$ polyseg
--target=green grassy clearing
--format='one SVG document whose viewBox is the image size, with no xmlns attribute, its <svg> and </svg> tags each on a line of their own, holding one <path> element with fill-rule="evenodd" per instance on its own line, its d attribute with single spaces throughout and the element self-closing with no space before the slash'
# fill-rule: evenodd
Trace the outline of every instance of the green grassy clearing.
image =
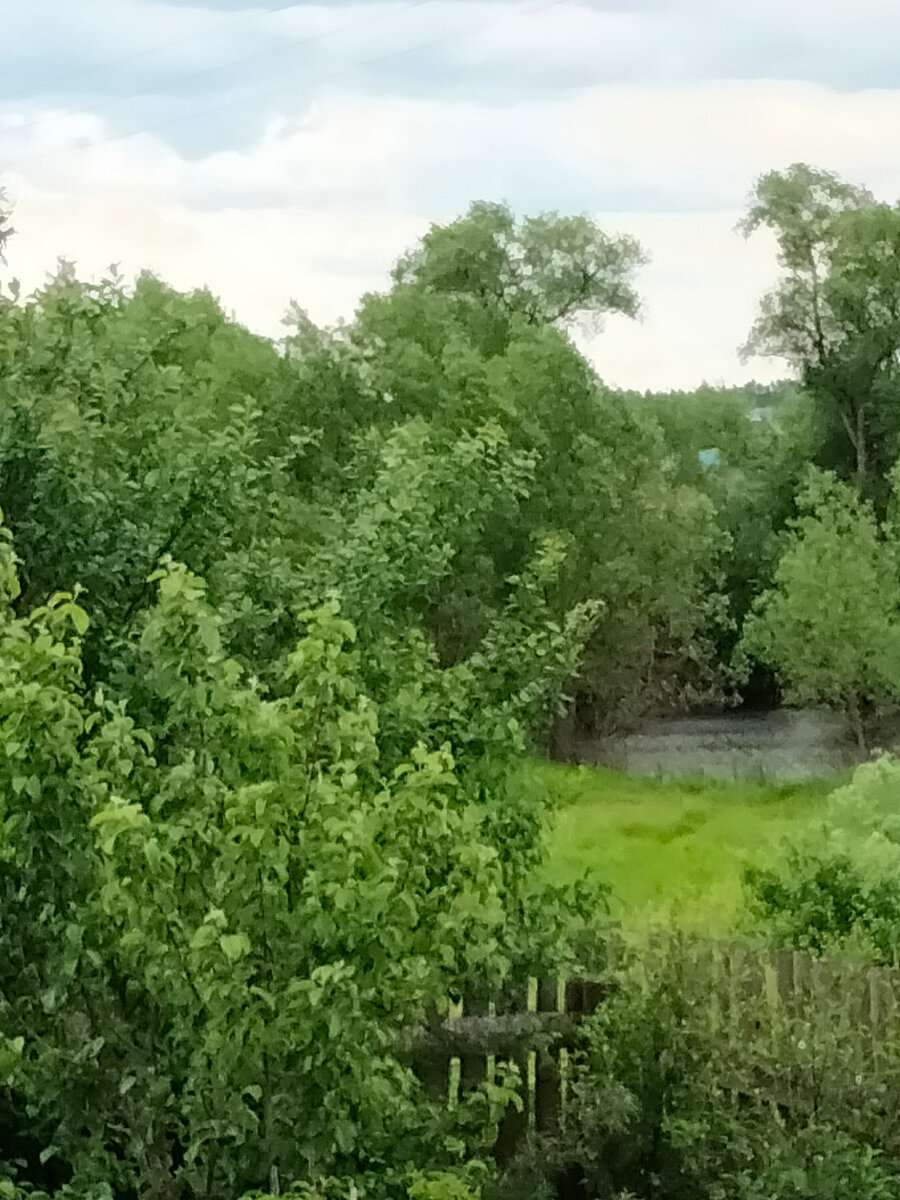
<svg viewBox="0 0 900 1200">
<path fill-rule="evenodd" d="M 613 891 L 613 915 L 634 929 L 657 923 L 671 924 L 697 933 L 725 934 L 739 926 L 746 909 L 741 875 L 746 864 L 764 865 L 777 860 L 784 839 L 802 830 L 822 814 L 824 798 L 843 780 L 839 778 L 789 785 L 759 783 L 652 779 L 607 769 L 532 763 L 525 772 L 525 785 L 551 795 L 559 807 L 548 835 L 547 878 L 556 883 L 569 882 L 587 874 L 605 881 Z"/>
</svg>

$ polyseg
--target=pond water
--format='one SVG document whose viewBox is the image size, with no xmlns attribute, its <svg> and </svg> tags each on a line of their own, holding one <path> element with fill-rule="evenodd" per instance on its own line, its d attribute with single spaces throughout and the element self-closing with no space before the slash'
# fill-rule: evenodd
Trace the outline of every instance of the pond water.
<svg viewBox="0 0 900 1200">
<path fill-rule="evenodd" d="M 579 740 L 572 748 L 572 757 L 579 762 L 605 765 L 644 775 L 688 776 L 728 779 L 762 779 L 774 782 L 791 782 L 823 777 L 859 761 L 858 751 L 851 740 L 844 719 L 837 714 L 815 710 L 780 710 L 761 713 L 732 713 L 708 717 L 661 718 L 645 722 L 627 734 L 592 740 Z"/>
</svg>

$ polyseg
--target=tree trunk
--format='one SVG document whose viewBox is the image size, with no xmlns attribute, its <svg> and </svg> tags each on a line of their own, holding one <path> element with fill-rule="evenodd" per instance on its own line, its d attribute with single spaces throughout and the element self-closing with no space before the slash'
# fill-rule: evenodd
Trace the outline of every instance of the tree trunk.
<svg viewBox="0 0 900 1200">
<path fill-rule="evenodd" d="M 865 405 L 860 405 L 856 412 L 856 433 L 855 446 L 856 450 L 857 484 L 862 493 L 865 489 L 865 485 L 868 469 L 867 441 L 865 423 Z"/>
<path fill-rule="evenodd" d="M 865 484 L 868 471 L 868 454 L 866 430 L 866 404 L 853 405 L 852 400 L 848 405 L 849 411 L 839 406 L 840 417 L 856 457 L 856 481 L 861 493 L 865 488 Z"/>
<path fill-rule="evenodd" d="M 846 710 L 850 726 L 856 740 L 858 749 L 865 755 L 868 751 L 868 747 L 865 734 L 865 729 L 860 710 L 859 697 L 855 694 L 847 701 Z"/>
</svg>

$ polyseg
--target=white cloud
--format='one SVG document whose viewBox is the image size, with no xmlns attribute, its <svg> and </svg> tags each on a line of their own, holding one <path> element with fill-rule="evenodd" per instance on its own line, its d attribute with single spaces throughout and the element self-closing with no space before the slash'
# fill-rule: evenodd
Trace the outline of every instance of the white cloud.
<svg viewBox="0 0 900 1200">
<path fill-rule="evenodd" d="M 10 270 L 30 288 L 40 283 L 58 251 L 77 261 L 83 274 L 99 277 L 114 260 L 128 276 L 146 266 L 183 290 L 206 283 L 227 308 L 257 331 L 278 337 L 288 300 L 295 297 L 322 324 L 350 315 L 362 293 L 386 286 L 392 261 L 428 227 L 426 216 L 362 216 L 330 210 L 227 210 L 199 214 L 182 206 L 25 191 L 16 216 L 17 235 L 9 247 Z M 603 223 L 639 236 L 654 257 L 639 282 L 647 303 L 640 323 L 614 318 L 599 339 L 580 340 L 609 384 L 642 388 L 690 387 L 702 381 L 778 377 L 779 370 L 761 362 L 739 369 L 734 352 L 748 330 L 757 297 L 771 276 L 770 247 L 746 242 L 733 233 L 734 213 L 616 216 Z M 49 229 L 55 230 L 53 244 L 46 242 Z"/>
<path fill-rule="evenodd" d="M 506 196 L 519 206 L 661 211 L 703 211 L 740 207 L 757 173 L 799 159 L 832 167 L 893 197 L 900 191 L 900 166 L 893 152 L 900 121 L 900 91 L 834 92 L 812 84 L 727 81 L 664 87 L 610 86 L 524 101 L 497 109 L 471 101 L 450 103 L 419 97 L 376 97 L 323 89 L 298 117 L 273 113 L 256 144 L 186 159 L 153 132 L 122 138 L 96 115 L 65 111 L 38 125 L 0 110 L 0 157 L 9 179 L 54 188 L 76 180 L 80 192 L 133 194 L 143 175 L 149 193 L 202 207 L 334 203 L 366 211 L 405 208 L 446 215 L 477 195 Z"/>
<path fill-rule="evenodd" d="M 775 247 L 765 235 L 746 241 L 733 230 L 740 212 L 614 215 L 607 223 L 638 237 L 651 255 L 651 263 L 641 272 L 640 288 L 645 308 L 639 321 L 611 317 L 600 337 L 576 338 L 609 385 L 654 390 L 694 387 L 702 382 L 730 384 L 755 379 L 764 382 L 783 377 L 787 372 L 784 362 L 756 359 L 741 364 L 737 355 L 749 332 L 761 294 L 772 284 Z"/>
<path fill-rule="evenodd" d="M 207 284 L 253 328 L 276 334 L 287 302 L 293 296 L 321 322 L 349 315 L 362 291 L 385 285 L 390 262 L 434 220 L 449 219 L 473 198 L 507 199 L 520 211 L 548 208 L 591 210 L 609 228 L 637 233 L 654 257 L 639 281 L 648 313 L 642 325 L 613 320 L 591 351 L 607 379 L 624 386 L 661 387 L 778 374 L 778 366 L 738 364 L 736 349 L 747 334 L 756 301 L 776 275 L 771 246 L 759 239 L 746 245 L 731 228 L 757 173 L 799 159 L 834 168 L 892 200 L 900 191 L 900 164 L 893 153 L 900 114 L 900 91 L 837 92 L 808 82 L 733 79 L 690 83 L 627 83 L 539 92 L 498 105 L 417 95 L 375 95 L 356 89 L 318 88 L 304 105 L 273 104 L 255 142 L 186 158 L 159 132 L 121 140 L 116 126 L 96 114 L 62 106 L 43 120 L 0 106 L 0 162 L 18 207 L 10 265 L 29 287 L 38 283 L 60 253 L 76 259 L 87 273 L 119 260 L 129 273 L 148 265 L 180 288 Z M 551 59 L 579 36 L 574 6 L 560 6 L 555 34 L 547 12 L 522 18 L 506 50 L 525 63 L 534 37 L 545 37 Z M 640 47 L 643 29 L 662 19 L 660 14 L 592 13 L 616 44 Z M 449 14 L 510 6 L 442 3 L 431 18 L 446 21 Z M 499 49 L 475 38 L 466 51 L 486 67 Z M 180 7 L 188 30 L 211 15 Z M 769 3 L 766 19 L 775 22 L 780 12 Z M 111 9 L 94 0 L 95 15 Z M 313 22 L 328 10 L 314 5 Z"/>
<path fill-rule="evenodd" d="M 150 269 L 181 290 L 207 285 L 229 310 L 256 331 L 279 337 L 281 318 L 293 297 L 320 323 L 327 324 L 351 313 L 363 292 L 384 286 L 392 263 L 401 250 L 423 233 L 428 221 L 406 216 L 365 217 L 327 210 L 224 210 L 200 213 L 175 204 L 148 203 L 122 197 L 105 199 L 27 189 L 21 191 L 15 216 L 16 236 L 8 245 L 9 276 L 16 277 L 28 291 L 41 284 L 59 255 L 75 261 L 82 276 L 100 278 L 114 261 L 129 278 L 142 269 Z"/>
<path fill-rule="evenodd" d="M 241 88 L 260 93 L 253 107 L 266 106 L 265 92 L 279 91 L 287 105 L 321 81 L 341 82 L 367 92 L 429 96 L 488 96 L 496 103 L 548 91 L 621 82 L 643 85 L 728 78 L 802 80 L 838 87 L 894 86 L 900 72 L 900 8 L 894 0 L 715 0 L 672 0 L 659 4 L 596 4 L 586 0 L 539 4 L 526 0 L 349 0 L 345 3 L 300 3 L 275 11 L 250 5 L 225 11 L 210 5 L 180 5 L 157 0 L 29 0 L 4 12 L 5 98 L 17 94 L 29 108 L 35 98 L 89 96 L 116 121 L 128 122 L 132 111 L 120 101 L 135 91 L 164 108 L 168 96 L 237 99 Z M 227 141 L 229 123 L 222 121 L 208 136 Z"/>
</svg>

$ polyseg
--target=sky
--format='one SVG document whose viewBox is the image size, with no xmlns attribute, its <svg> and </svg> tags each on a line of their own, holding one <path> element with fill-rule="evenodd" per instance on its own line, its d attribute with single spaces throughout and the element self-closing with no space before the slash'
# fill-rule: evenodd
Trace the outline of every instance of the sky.
<svg viewBox="0 0 900 1200">
<path fill-rule="evenodd" d="M 277 338 L 288 303 L 295 299 L 320 325 L 350 318 L 364 292 L 386 288 L 392 262 L 434 222 L 450 221 L 475 199 L 506 200 L 517 213 L 588 212 L 606 231 L 636 234 L 651 258 L 636 278 L 644 309 L 638 322 L 615 316 L 582 344 L 611 386 L 659 389 L 779 378 L 787 369 L 778 361 L 739 358 L 760 296 L 778 277 L 774 245 L 764 233 L 746 241 L 735 229 L 755 179 L 764 171 L 801 161 L 832 169 L 893 202 L 900 194 L 900 3 L 889 0 L 347 0 L 280 3 L 246 0 L 24 0 L 4 6 L 0 66 L 0 182 L 15 205 L 6 272 L 29 290 L 41 284 L 61 255 L 94 278 L 115 262 L 128 277 L 146 267 L 181 289 L 206 286 L 248 327 Z"/>
</svg>

